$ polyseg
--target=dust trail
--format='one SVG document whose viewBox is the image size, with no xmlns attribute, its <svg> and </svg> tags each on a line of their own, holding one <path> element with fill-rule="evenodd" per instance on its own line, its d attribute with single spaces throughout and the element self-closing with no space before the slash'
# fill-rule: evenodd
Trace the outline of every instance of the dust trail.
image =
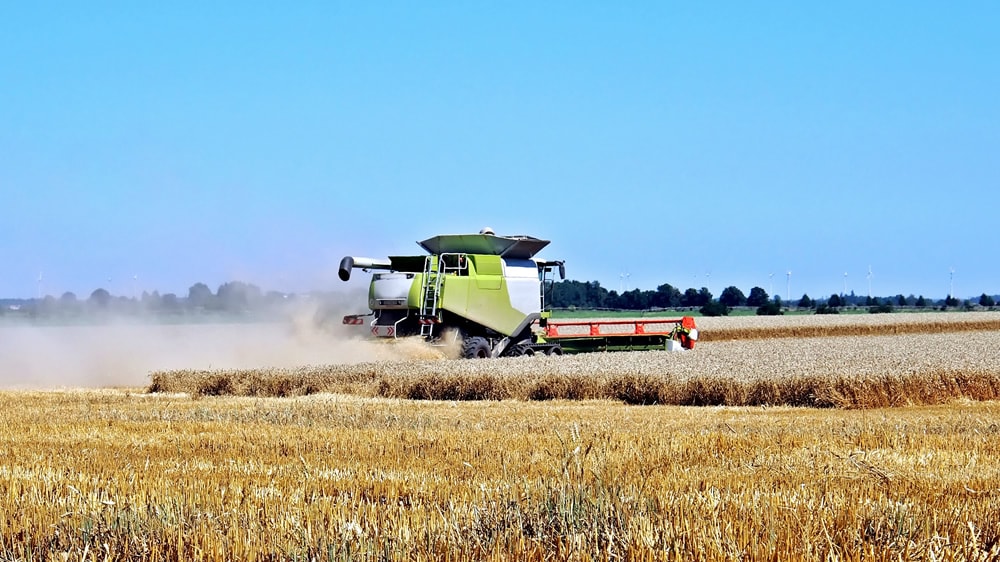
<svg viewBox="0 0 1000 562">
<path fill-rule="evenodd" d="M 357 306 L 328 308 L 321 315 L 316 305 L 297 305 L 287 311 L 283 320 L 266 323 L 206 323 L 160 324 L 129 319 L 117 319 L 95 325 L 43 326 L 24 323 L 0 324 L 0 389 L 34 389 L 76 387 L 143 386 L 148 384 L 150 371 L 180 369 L 225 369 L 354 363 L 381 360 L 436 359 L 446 357 L 445 351 L 427 346 L 421 341 L 401 340 L 390 343 L 369 339 L 367 326 L 344 326 L 340 322 L 343 310 L 354 312 Z"/>
</svg>

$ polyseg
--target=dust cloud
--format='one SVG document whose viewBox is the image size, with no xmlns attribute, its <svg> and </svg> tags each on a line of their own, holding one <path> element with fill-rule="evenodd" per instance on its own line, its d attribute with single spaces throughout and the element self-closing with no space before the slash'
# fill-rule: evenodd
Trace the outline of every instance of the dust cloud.
<svg viewBox="0 0 1000 562">
<path fill-rule="evenodd" d="M 111 387 L 140 387 L 148 385 L 151 371 L 181 369 L 220 369 L 282 367 L 389 360 L 446 359 L 454 352 L 450 349 L 429 346 L 418 338 L 384 341 L 370 338 L 367 324 L 346 327 L 340 321 L 344 311 L 327 309 L 319 315 L 316 306 L 299 304 L 289 309 L 281 320 L 256 323 L 157 323 L 152 320 L 120 319 L 85 325 L 38 325 L 26 322 L 0 323 L 0 389 L 41 389 Z M 357 313 L 358 305 L 343 309 Z"/>
</svg>

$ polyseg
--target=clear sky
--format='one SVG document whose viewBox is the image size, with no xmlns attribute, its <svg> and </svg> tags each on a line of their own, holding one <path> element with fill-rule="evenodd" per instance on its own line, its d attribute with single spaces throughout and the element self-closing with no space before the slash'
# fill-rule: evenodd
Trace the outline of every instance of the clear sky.
<svg viewBox="0 0 1000 562">
<path fill-rule="evenodd" d="M 84 298 L 99 286 L 127 296 L 144 289 L 185 294 L 190 284 L 241 280 L 282 291 L 341 289 L 335 273 L 340 257 L 421 253 L 415 241 L 440 233 L 475 232 L 487 224 L 501 234 L 527 234 L 553 240 L 541 256 L 566 260 L 569 277 L 619 289 L 626 271 L 628 288 L 708 286 L 715 295 L 731 284 L 748 293 L 753 285 L 786 296 L 789 269 L 791 296 L 823 297 L 844 288 L 867 295 L 869 265 L 875 295 L 920 294 L 941 298 L 948 293 L 951 267 L 957 297 L 1000 292 L 997 207 L 1000 161 L 1000 2 L 668 2 L 616 2 L 5 2 L 0 12 L 0 297 L 34 297 L 38 288 L 56 296 L 69 290 Z"/>
</svg>

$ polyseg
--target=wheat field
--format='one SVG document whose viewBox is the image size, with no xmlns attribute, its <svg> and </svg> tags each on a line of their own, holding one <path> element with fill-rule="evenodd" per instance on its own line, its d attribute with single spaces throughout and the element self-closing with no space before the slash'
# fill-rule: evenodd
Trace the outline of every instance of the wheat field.
<svg viewBox="0 0 1000 562">
<path fill-rule="evenodd" d="M 975 312 L 938 312 L 874 314 L 764 316 L 707 317 L 697 319 L 704 341 L 718 341 L 773 338 L 801 338 L 843 336 L 853 337 L 878 335 L 933 334 L 985 331 L 1000 331 L 1000 311 L 979 311 Z"/>
<path fill-rule="evenodd" d="M 990 560 L 1000 556 L 1000 427 L 1000 406 L 989 402 L 887 410 L 826 410 L 793 408 L 633 407 L 605 401 L 497 402 L 438 402 L 362 398 L 326 394 L 294 398 L 192 398 L 107 391 L 0 393 L 4 433 L 0 443 L 0 560 L 846 560 Z"/>
<path fill-rule="evenodd" d="M 773 336 L 773 320 L 756 328 L 735 321 L 730 330 L 759 330 L 760 339 L 707 337 L 691 352 L 654 352 L 458 361 L 422 349 L 412 359 L 343 365 L 211 371 L 179 370 L 152 373 L 148 388 L 0 392 L 0 560 L 373 560 L 1000 560 L 1000 405 L 996 399 L 999 332 L 989 326 L 926 330 L 898 327 L 904 320 L 856 338 L 840 334 L 844 319 L 826 337 Z M 853 323 L 884 323 L 883 317 L 861 317 Z"/>
<path fill-rule="evenodd" d="M 177 370 L 151 373 L 151 392 L 183 392 L 195 395 L 285 396 L 329 392 L 375 397 L 450 400 L 491 400 L 610 399 L 635 404 L 712 405 L 780 405 L 855 408 L 944 403 L 956 399 L 995 400 L 1000 394 L 1000 327 L 1000 313 L 952 313 L 948 314 L 919 314 L 701 319 L 705 340 L 689 353 L 639 352 L 595 353 L 572 356 L 500 358 L 487 361 L 454 361 L 442 354 L 428 359 L 428 349 L 413 359 L 330 365 L 232 370 Z M 413 341 L 401 341 L 397 345 L 416 351 Z M 798 332 L 829 335 L 804 337 L 789 335 Z"/>
</svg>

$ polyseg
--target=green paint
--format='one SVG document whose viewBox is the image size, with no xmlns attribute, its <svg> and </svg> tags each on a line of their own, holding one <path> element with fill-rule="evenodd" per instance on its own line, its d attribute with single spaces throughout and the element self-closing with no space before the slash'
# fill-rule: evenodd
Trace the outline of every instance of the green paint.
<svg viewBox="0 0 1000 562">
<path fill-rule="evenodd" d="M 438 304 L 438 309 L 445 310 L 496 331 L 504 335 L 511 335 L 525 319 L 526 315 L 512 306 L 507 288 L 507 281 L 502 277 L 503 267 L 499 256 L 469 254 L 467 258 L 468 268 L 464 275 L 450 273 L 442 275 Z M 407 296 L 407 307 L 418 311 L 421 307 L 423 298 L 422 290 L 425 273 L 416 273 Z M 437 267 L 437 256 L 432 256 L 432 269 Z"/>
<path fill-rule="evenodd" d="M 500 256 L 486 255 L 470 255 L 469 258 L 475 272 L 473 275 L 476 281 L 477 288 L 481 290 L 501 290 L 503 269 Z"/>
</svg>

